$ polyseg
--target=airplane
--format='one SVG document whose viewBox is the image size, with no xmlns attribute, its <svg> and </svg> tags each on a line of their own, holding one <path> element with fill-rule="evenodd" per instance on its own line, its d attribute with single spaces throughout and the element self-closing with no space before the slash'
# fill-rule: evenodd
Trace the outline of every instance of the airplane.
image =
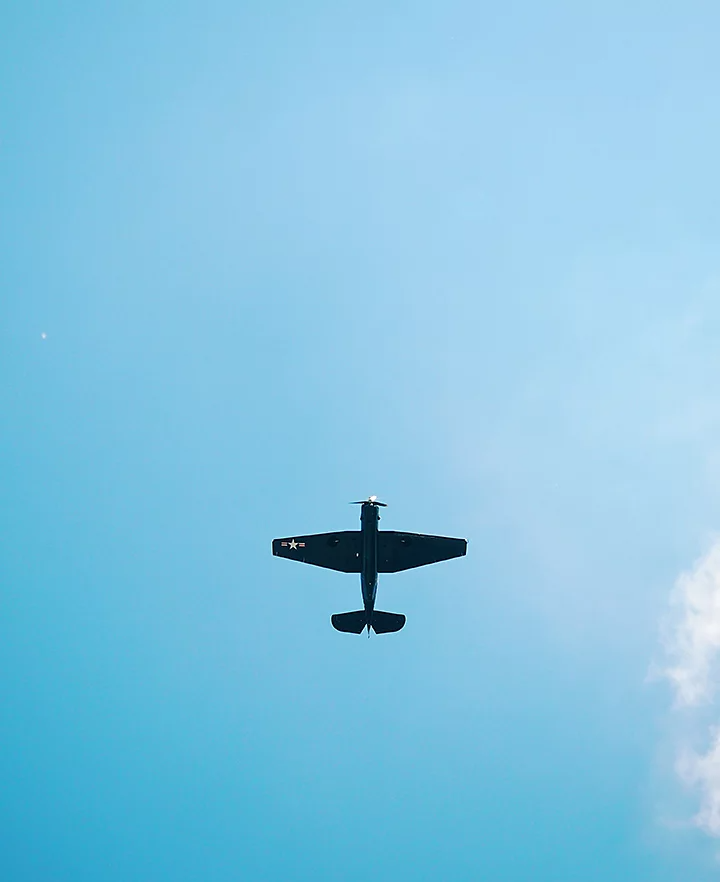
<svg viewBox="0 0 720 882">
<path fill-rule="evenodd" d="M 405 615 L 375 610 L 378 574 L 396 572 L 466 555 L 467 543 L 466 539 L 378 530 L 379 507 L 387 506 L 372 495 L 367 500 L 350 503 L 361 505 L 361 530 L 317 534 L 274 539 L 272 543 L 272 555 L 343 572 L 360 574 L 364 609 L 332 615 L 331 621 L 334 628 L 340 632 L 360 634 L 367 628 L 369 638 L 371 628 L 377 634 L 397 632 L 405 626 Z"/>
</svg>

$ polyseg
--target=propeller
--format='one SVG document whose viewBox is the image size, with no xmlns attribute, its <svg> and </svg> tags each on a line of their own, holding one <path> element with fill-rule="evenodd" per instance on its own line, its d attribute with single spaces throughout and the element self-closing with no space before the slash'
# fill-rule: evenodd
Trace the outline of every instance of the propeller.
<svg viewBox="0 0 720 882">
<path fill-rule="evenodd" d="M 370 496 L 367 500 L 357 501 L 352 502 L 349 504 L 361 504 L 359 505 L 367 504 L 371 504 L 377 506 L 383 507 L 387 507 L 387 504 L 377 500 L 377 496 Z"/>
</svg>

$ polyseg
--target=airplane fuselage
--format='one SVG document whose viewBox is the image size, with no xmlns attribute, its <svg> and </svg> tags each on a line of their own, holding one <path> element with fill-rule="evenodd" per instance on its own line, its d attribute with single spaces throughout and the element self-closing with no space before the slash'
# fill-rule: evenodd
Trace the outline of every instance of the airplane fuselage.
<svg viewBox="0 0 720 882">
<path fill-rule="evenodd" d="M 378 522 L 380 517 L 378 507 L 370 503 L 363 503 L 361 513 L 362 555 L 361 584 L 364 606 L 369 618 L 373 611 L 377 592 L 378 570 Z"/>
</svg>

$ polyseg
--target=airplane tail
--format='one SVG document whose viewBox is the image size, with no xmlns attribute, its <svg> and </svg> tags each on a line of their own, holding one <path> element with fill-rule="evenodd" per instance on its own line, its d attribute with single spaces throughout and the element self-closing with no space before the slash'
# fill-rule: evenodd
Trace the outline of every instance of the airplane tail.
<svg viewBox="0 0 720 882">
<path fill-rule="evenodd" d="M 397 632 L 402 629 L 406 621 L 406 617 L 401 614 L 397 614 L 375 610 L 371 615 L 370 621 L 368 623 L 368 613 L 364 610 L 350 612 L 333 615 L 331 619 L 333 627 L 337 630 L 343 632 L 360 634 L 369 623 L 373 630 L 378 634 Z"/>
<path fill-rule="evenodd" d="M 372 615 L 371 628 L 378 634 L 397 632 L 403 628 L 406 622 L 406 615 L 375 610 Z"/>
<path fill-rule="evenodd" d="M 356 611 L 332 615 L 331 620 L 333 627 L 337 630 L 342 632 L 360 634 L 366 626 L 367 622 L 367 616 L 365 610 Z"/>
</svg>

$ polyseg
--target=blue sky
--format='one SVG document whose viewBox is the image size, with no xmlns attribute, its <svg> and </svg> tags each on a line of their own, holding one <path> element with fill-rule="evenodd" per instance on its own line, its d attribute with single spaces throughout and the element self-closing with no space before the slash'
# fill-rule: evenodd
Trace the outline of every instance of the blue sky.
<svg viewBox="0 0 720 882">
<path fill-rule="evenodd" d="M 690 823 L 698 802 L 672 772 L 677 727 L 667 687 L 647 680 L 673 583 L 706 548 L 720 521 L 720 356 L 718 7 L 710 2 L 562 3 L 228 3 L 6 4 L 0 14 L 0 458 L 1 877 L 9 882 L 429 880 L 526 882 L 703 882 L 717 877 L 716 843 Z M 333 632 L 329 615 L 359 606 L 357 578 L 289 564 L 269 555 L 273 536 L 356 527 L 357 512 L 345 503 L 372 493 L 389 502 L 381 526 L 468 537 L 468 558 L 380 580 L 379 606 L 409 616 L 402 633 L 366 640 Z"/>
</svg>

